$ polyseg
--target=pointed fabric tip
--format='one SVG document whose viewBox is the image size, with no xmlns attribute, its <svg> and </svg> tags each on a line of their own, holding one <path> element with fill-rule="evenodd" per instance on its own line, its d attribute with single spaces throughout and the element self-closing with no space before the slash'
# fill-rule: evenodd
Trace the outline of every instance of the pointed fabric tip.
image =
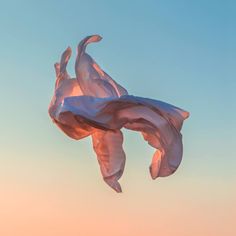
<svg viewBox="0 0 236 236">
<path fill-rule="evenodd" d="M 184 119 L 187 119 L 190 115 L 190 113 L 186 111 L 185 111 L 184 115 Z"/>
<path fill-rule="evenodd" d="M 60 64 L 60 71 L 61 73 L 65 73 L 66 71 L 66 69 L 67 65 L 72 53 L 72 51 L 70 47 L 67 47 L 67 48 L 63 53 L 61 57 Z"/>
<path fill-rule="evenodd" d="M 113 189 L 118 193 L 122 193 L 122 189 L 118 181 L 114 179 L 106 178 L 104 178 L 104 181 Z"/>
</svg>

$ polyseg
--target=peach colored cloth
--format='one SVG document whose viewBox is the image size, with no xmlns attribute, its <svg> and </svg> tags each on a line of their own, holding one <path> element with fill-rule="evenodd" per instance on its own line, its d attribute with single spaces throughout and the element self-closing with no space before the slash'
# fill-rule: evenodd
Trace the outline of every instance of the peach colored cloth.
<svg viewBox="0 0 236 236">
<path fill-rule="evenodd" d="M 62 54 L 60 63 L 55 63 L 56 81 L 54 95 L 49 107 L 49 114 L 53 121 L 65 134 L 74 139 L 78 140 L 91 135 L 94 149 L 96 153 L 104 181 L 117 192 L 121 192 L 121 187 L 118 181 L 123 174 L 125 163 L 125 153 L 122 147 L 123 139 L 121 128 L 125 128 L 136 131 L 140 131 L 147 142 L 156 149 L 150 167 L 150 174 L 153 179 L 170 175 L 175 172 L 181 162 L 183 149 L 182 144 L 182 137 L 180 131 L 184 120 L 189 116 L 188 112 L 169 104 L 156 100 L 129 95 L 125 88 L 118 84 L 107 74 L 98 65 L 86 52 L 86 47 L 89 43 L 101 41 L 101 37 L 97 35 L 87 37 L 79 43 L 77 50 L 77 54 L 75 66 L 76 78 L 70 78 L 66 70 L 66 67 L 71 55 L 71 49 L 69 48 Z"/>
</svg>

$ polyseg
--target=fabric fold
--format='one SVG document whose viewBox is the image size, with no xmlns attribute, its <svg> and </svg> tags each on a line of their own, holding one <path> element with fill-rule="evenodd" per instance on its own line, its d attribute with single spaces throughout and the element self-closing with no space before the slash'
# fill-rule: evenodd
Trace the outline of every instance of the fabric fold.
<svg viewBox="0 0 236 236">
<path fill-rule="evenodd" d="M 91 96 L 100 97 L 109 97 L 111 96 L 118 97 L 122 95 L 128 94 L 125 88 L 124 88 L 113 80 L 107 73 L 105 73 L 95 61 L 95 60 L 86 53 L 86 46 L 90 43 L 99 42 L 102 38 L 98 35 L 92 35 L 94 36 L 89 36 L 80 42 L 77 48 L 77 53 L 75 67 L 76 77 L 81 88 L 84 94 Z"/>
<path fill-rule="evenodd" d="M 104 181 L 117 192 L 122 192 L 121 187 L 118 181 L 122 175 L 124 170 L 125 162 L 125 154 L 122 147 L 123 139 L 122 131 L 118 130 L 106 131 L 102 130 L 98 130 L 92 134 L 93 147 L 95 152 L 96 152 L 101 171 Z"/>
</svg>

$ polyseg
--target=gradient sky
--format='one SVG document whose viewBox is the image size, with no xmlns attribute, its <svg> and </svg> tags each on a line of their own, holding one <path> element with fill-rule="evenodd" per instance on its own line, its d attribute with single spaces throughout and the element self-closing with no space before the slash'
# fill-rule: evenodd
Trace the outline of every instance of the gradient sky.
<svg viewBox="0 0 236 236">
<path fill-rule="evenodd" d="M 209 236 L 236 235 L 235 223 L 236 213 L 236 153 L 235 149 L 236 117 L 236 46 L 235 15 L 236 3 L 232 0 L 179 0 L 107 1 L 103 0 L 71 1 L 12 1 L 1 1 L 0 14 L 0 78 L 1 82 L 0 91 L 1 118 L 0 129 L 0 236 L 7 236 L 111 236 L 145 236 L 168 235 L 186 236 L 205 235 Z M 90 138 L 80 141 L 74 141 L 62 134 L 50 120 L 47 111 L 53 91 L 55 79 L 53 64 L 59 59 L 61 53 L 69 44 L 74 52 L 68 71 L 74 76 L 73 70 L 76 44 L 84 37 L 92 34 L 100 34 L 103 38 L 102 42 L 90 46 L 88 50 L 101 67 L 132 94 L 156 99 L 171 103 L 189 111 L 191 116 L 184 124 L 183 131 L 184 153 L 183 160 L 177 172 L 172 176 L 152 181 L 148 169 L 154 150 L 143 141 L 141 135 L 134 132 L 124 131 L 125 136 L 124 147 L 127 157 L 125 172 L 121 180 L 123 194 L 117 194 L 103 182 L 92 146 Z"/>
</svg>

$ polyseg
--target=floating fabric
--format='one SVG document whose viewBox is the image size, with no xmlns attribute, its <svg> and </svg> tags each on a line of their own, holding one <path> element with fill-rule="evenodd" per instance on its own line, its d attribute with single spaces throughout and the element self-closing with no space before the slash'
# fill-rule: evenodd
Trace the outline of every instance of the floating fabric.
<svg viewBox="0 0 236 236">
<path fill-rule="evenodd" d="M 102 70 L 99 66 L 86 52 L 86 47 L 89 43 L 101 41 L 101 37 L 97 35 L 87 37 L 78 44 L 75 68 L 76 78 L 71 78 L 67 72 L 66 68 L 71 55 L 71 49 L 68 47 L 61 57 L 60 63 L 55 63 L 56 78 L 55 91 L 49 107 L 49 114 L 53 121 L 65 134 L 74 139 L 78 140 L 91 135 L 93 144 L 93 148 L 97 156 L 98 161 L 104 181 L 117 192 L 122 192 L 121 187 L 118 181 L 123 173 L 125 165 L 125 153 L 122 147 L 123 141 L 123 135 L 120 129 L 124 128 L 141 132 L 144 138 L 155 150 L 150 167 L 150 173 L 152 178 L 168 176 L 175 172 L 181 162 L 183 151 L 181 130 L 183 122 L 189 116 L 188 112 L 167 103 L 161 101 L 129 95 L 126 89 L 113 80 L 107 73 Z"/>
</svg>

